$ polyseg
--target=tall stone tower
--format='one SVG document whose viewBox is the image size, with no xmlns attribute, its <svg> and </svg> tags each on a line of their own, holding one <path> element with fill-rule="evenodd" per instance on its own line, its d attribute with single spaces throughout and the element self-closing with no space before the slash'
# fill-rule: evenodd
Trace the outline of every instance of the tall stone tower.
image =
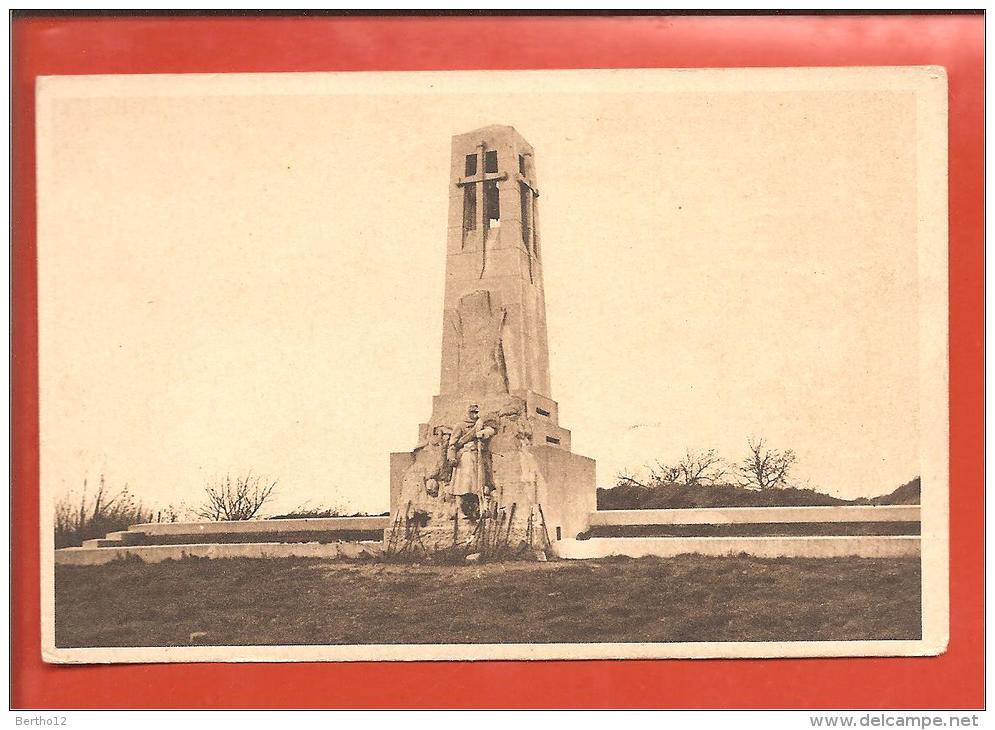
<svg viewBox="0 0 995 730">
<path fill-rule="evenodd" d="M 538 223 L 539 194 L 534 149 L 512 127 L 493 125 L 453 137 L 452 145 L 440 387 L 429 422 L 421 425 L 416 450 L 391 455 L 391 510 L 393 516 L 417 514 L 427 533 L 443 540 L 468 533 L 481 514 L 503 511 L 517 533 L 511 510 L 523 526 L 544 530 L 551 542 L 586 530 L 588 514 L 596 508 L 594 461 L 570 452 L 570 432 L 559 425 L 557 404 L 551 397 L 543 276 L 542 240 Z"/>
</svg>

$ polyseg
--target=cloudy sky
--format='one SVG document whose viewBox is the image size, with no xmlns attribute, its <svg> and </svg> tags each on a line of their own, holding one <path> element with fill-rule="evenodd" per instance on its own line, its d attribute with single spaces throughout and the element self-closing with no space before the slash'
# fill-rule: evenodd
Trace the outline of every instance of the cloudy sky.
<svg viewBox="0 0 995 730">
<path fill-rule="evenodd" d="M 914 100 L 908 92 L 882 89 L 801 90 L 787 86 L 688 80 L 643 84 L 606 72 L 593 84 L 570 84 L 569 74 L 488 77 L 477 74 L 392 75 L 388 82 L 293 77 L 66 81 L 41 102 L 39 263 L 43 480 L 48 491 L 60 494 L 104 473 L 112 485 L 128 484 L 150 504 L 196 504 L 206 481 L 228 472 L 253 471 L 279 480 L 277 512 L 309 503 L 378 511 L 388 504 L 388 452 L 410 449 L 438 391 L 450 136 L 489 124 L 512 124 L 534 146 L 539 180 L 553 396 L 576 451 L 598 460 L 598 484 L 608 487 L 619 470 L 677 457 L 687 448 L 715 448 L 731 459 L 740 459 L 751 434 L 798 453 L 798 481 L 846 497 L 884 493 L 919 473 L 917 209 Z"/>
</svg>

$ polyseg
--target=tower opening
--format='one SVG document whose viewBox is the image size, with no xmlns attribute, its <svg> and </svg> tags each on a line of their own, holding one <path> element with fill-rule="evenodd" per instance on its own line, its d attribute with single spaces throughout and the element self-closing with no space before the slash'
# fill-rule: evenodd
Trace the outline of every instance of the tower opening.
<svg viewBox="0 0 995 730">
<path fill-rule="evenodd" d="M 533 233 L 531 242 L 533 254 L 537 260 L 540 258 L 538 226 L 534 223 L 538 217 L 538 199 L 537 195 L 531 195 L 530 201 L 531 218 L 533 222 Z"/>
<path fill-rule="evenodd" d="M 465 176 L 471 176 L 477 174 L 477 166 L 478 156 L 475 152 L 474 154 L 469 154 L 465 156 Z"/>
<path fill-rule="evenodd" d="M 488 227 L 496 227 L 500 225 L 500 203 L 499 190 L 497 181 L 486 181 L 484 187 L 485 212 Z"/>
<path fill-rule="evenodd" d="M 519 181 L 520 194 L 521 226 L 522 240 L 527 250 L 530 250 L 531 238 L 531 223 L 530 219 L 531 207 L 531 189 L 524 183 Z"/>
<path fill-rule="evenodd" d="M 463 231 L 469 231 L 475 230 L 476 226 L 477 212 L 477 205 L 476 184 L 463 185 L 464 198 L 463 203 Z"/>
<path fill-rule="evenodd" d="M 485 173 L 498 173 L 498 159 L 496 150 L 485 151 Z"/>
</svg>

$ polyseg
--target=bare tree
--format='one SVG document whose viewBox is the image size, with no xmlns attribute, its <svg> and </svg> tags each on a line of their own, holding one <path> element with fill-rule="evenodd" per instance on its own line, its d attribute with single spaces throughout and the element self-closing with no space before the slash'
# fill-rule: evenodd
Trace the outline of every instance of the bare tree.
<svg viewBox="0 0 995 730">
<path fill-rule="evenodd" d="M 678 483 L 681 478 L 681 472 L 679 467 L 665 464 L 658 460 L 655 465 L 649 468 L 650 472 L 650 481 L 657 486 L 665 484 L 671 484 Z"/>
<path fill-rule="evenodd" d="M 644 483 L 636 478 L 636 473 L 630 470 L 626 469 L 619 472 L 616 476 L 616 486 L 619 487 L 628 486 L 647 487 L 647 484 Z"/>
<path fill-rule="evenodd" d="M 715 449 L 701 450 L 694 450 L 688 449 L 680 461 L 673 465 L 667 465 L 658 461 L 656 466 L 651 473 L 653 480 L 660 483 L 675 483 L 693 486 L 718 483 L 726 474 L 726 470 L 721 459 Z"/>
<path fill-rule="evenodd" d="M 205 501 L 196 512 L 197 516 L 212 521 L 249 520 L 256 516 L 272 494 L 277 482 L 270 483 L 258 476 L 254 476 L 250 472 L 243 476 L 236 476 L 234 480 L 228 475 L 205 487 Z"/>
<path fill-rule="evenodd" d="M 796 459 L 795 453 L 791 450 L 780 451 L 768 448 L 764 438 L 755 439 L 751 438 L 748 441 L 750 454 L 739 464 L 738 471 L 743 487 L 763 490 L 788 486 L 788 474 Z"/>
</svg>

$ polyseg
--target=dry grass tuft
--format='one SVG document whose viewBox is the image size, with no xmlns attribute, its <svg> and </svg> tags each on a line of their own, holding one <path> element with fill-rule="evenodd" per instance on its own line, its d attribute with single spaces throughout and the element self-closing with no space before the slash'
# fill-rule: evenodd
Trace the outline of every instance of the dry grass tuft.
<svg viewBox="0 0 995 730">
<path fill-rule="evenodd" d="M 57 500 L 55 507 L 54 541 L 56 549 L 80 546 L 84 540 L 103 537 L 110 532 L 125 530 L 131 525 L 154 522 L 176 522 L 179 514 L 172 506 L 162 509 L 145 508 L 140 500 L 136 498 L 127 485 L 114 493 L 106 486 L 105 477 L 101 474 L 95 493 L 88 493 L 88 480 L 84 479 L 81 494 L 71 492 Z"/>
</svg>

